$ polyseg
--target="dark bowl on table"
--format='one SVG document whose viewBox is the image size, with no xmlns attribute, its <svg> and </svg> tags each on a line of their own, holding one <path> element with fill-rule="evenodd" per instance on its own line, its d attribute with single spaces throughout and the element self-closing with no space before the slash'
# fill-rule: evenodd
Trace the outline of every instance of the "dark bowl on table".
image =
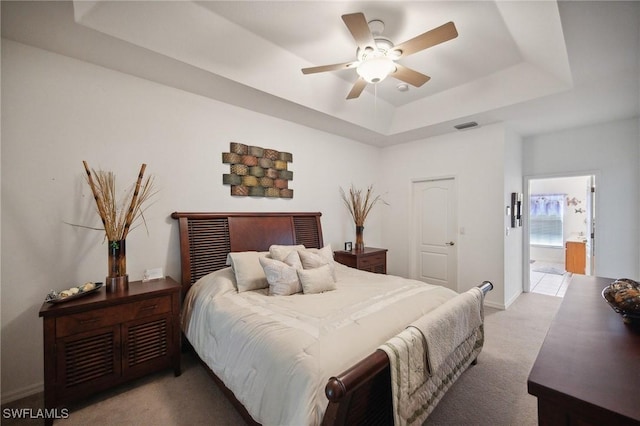
<svg viewBox="0 0 640 426">
<path fill-rule="evenodd" d="M 621 314 L 625 323 L 640 323 L 640 283 L 627 278 L 622 278 L 616 280 L 611 284 L 603 289 L 602 295 L 605 300 L 617 313 Z"/>
</svg>

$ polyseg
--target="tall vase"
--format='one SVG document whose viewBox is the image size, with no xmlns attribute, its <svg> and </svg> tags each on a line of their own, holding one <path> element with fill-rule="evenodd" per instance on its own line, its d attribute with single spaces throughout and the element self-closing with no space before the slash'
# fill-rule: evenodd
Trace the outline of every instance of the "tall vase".
<svg viewBox="0 0 640 426">
<path fill-rule="evenodd" d="M 122 240 L 108 242 L 108 275 L 105 284 L 107 292 L 119 292 L 128 288 L 128 276 L 126 273 L 126 244 L 124 239 Z"/>
<path fill-rule="evenodd" d="M 355 249 L 356 251 L 360 251 L 364 250 L 364 243 L 363 238 L 364 226 L 356 226 L 356 236 Z"/>
</svg>

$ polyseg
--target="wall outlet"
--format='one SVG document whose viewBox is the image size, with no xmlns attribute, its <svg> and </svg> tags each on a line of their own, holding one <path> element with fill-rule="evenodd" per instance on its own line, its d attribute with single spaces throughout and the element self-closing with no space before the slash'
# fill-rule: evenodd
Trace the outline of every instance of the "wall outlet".
<svg viewBox="0 0 640 426">
<path fill-rule="evenodd" d="M 143 280 L 141 281 L 151 281 L 149 280 L 164 278 L 163 270 L 161 267 L 159 268 L 148 269 L 144 271 Z"/>
</svg>

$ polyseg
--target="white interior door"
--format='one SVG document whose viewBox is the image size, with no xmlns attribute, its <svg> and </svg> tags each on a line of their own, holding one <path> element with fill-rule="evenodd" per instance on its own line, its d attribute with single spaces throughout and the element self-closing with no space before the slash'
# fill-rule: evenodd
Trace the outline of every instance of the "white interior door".
<svg viewBox="0 0 640 426">
<path fill-rule="evenodd" d="M 428 283 L 448 287 L 457 292 L 457 249 L 456 242 L 457 230 L 456 185 L 454 178 L 439 180 L 413 182 L 413 197 L 414 237 L 413 274 L 414 278 Z"/>
</svg>

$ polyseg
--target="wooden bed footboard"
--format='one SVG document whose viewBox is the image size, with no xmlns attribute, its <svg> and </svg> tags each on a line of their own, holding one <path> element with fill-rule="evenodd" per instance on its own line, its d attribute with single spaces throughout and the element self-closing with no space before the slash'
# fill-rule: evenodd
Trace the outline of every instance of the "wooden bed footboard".
<svg viewBox="0 0 640 426">
<path fill-rule="evenodd" d="M 331 377 L 324 390 L 329 402 L 323 418 L 322 426 L 337 425 L 353 425 L 358 424 L 365 425 L 393 425 L 393 412 L 391 392 L 390 366 L 388 357 L 383 351 L 377 350 L 337 377 Z"/>
<path fill-rule="evenodd" d="M 391 390 L 390 367 L 389 360 L 385 352 L 377 350 L 341 374 L 330 378 L 325 388 L 325 394 L 329 401 L 323 420 L 323 426 L 364 424 L 369 425 L 388 425 L 393 424 L 393 411 Z M 477 287 L 486 295 L 493 287 L 493 283 L 485 281 Z M 475 364 L 476 360 L 471 363 Z"/>
</svg>

